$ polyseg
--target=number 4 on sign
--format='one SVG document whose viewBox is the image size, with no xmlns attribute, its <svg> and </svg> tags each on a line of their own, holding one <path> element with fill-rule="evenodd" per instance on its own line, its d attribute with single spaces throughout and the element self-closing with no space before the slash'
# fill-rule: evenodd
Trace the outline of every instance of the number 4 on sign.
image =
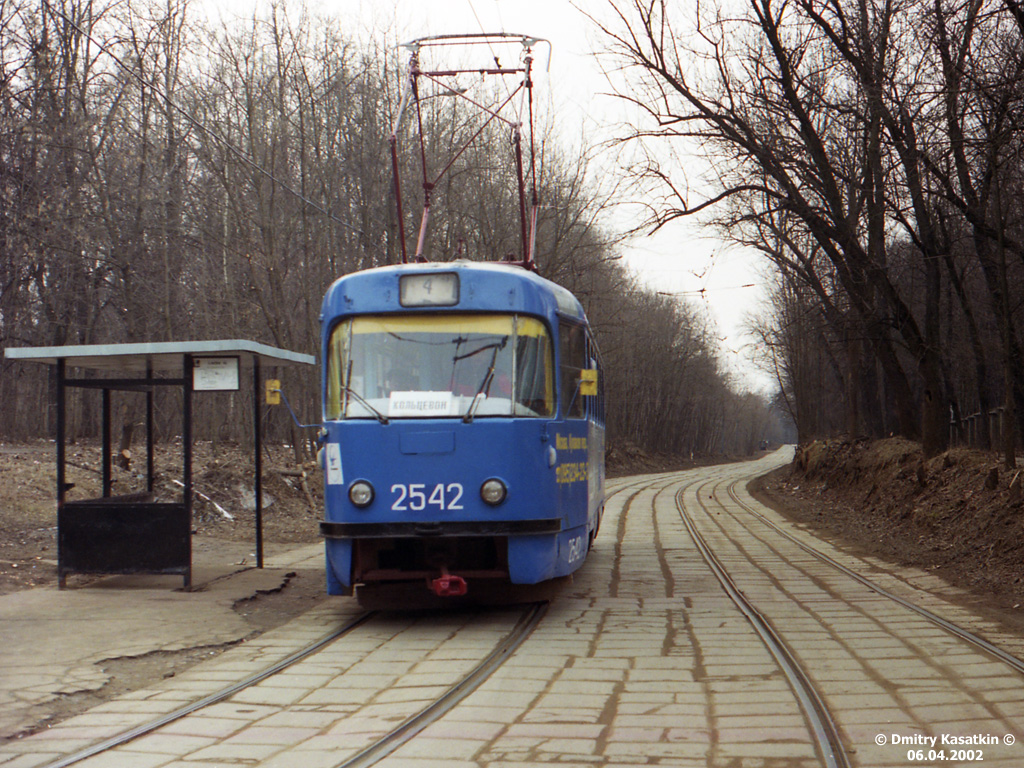
<svg viewBox="0 0 1024 768">
<path fill-rule="evenodd" d="M 281 403 L 280 380 L 266 380 L 265 385 L 265 401 L 267 405 L 277 405 Z"/>
</svg>

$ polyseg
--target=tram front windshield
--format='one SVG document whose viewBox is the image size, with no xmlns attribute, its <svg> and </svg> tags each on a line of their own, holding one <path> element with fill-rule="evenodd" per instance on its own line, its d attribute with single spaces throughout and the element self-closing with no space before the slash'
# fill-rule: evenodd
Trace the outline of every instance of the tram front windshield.
<svg viewBox="0 0 1024 768">
<path fill-rule="evenodd" d="M 493 416 L 545 417 L 554 415 L 555 404 L 551 338 L 544 324 L 536 318 L 512 315 L 427 314 L 406 316 L 360 316 L 344 320 L 332 329 L 329 346 L 325 411 L 326 419 L 365 418 L 471 418 Z"/>
</svg>

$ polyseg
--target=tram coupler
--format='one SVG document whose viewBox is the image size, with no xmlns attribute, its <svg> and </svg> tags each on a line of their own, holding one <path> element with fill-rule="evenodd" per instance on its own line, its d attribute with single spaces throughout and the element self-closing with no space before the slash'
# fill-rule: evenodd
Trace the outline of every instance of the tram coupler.
<svg viewBox="0 0 1024 768">
<path fill-rule="evenodd" d="M 467 592 L 467 582 L 463 577 L 456 575 L 449 574 L 446 568 L 442 568 L 442 572 L 441 576 L 430 581 L 430 588 L 437 596 L 444 597 L 453 597 L 465 595 Z"/>
</svg>

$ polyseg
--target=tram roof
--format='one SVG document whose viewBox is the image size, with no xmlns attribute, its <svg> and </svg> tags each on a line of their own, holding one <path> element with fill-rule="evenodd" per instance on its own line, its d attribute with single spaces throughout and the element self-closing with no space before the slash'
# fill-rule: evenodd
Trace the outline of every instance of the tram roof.
<svg viewBox="0 0 1024 768">
<path fill-rule="evenodd" d="M 44 347 L 5 348 L 5 358 L 51 364 L 64 360 L 68 366 L 107 371 L 146 371 L 148 367 L 155 371 L 181 371 L 183 355 L 237 357 L 243 366 L 251 366 L 255 360 L 266 366 L 314 365 L 316 360 L 313 356 L 281 349 L 251 341 L 250 340 L 223 340 L 54 346 Z"/>
<path fill-rule="evenodd" d="M 324 315 L 412 311 L 399 303 L 399 280 L 402 275 L 429 273 L 457 273 L 464 290 L 457 305 L 432 308 L 441 311 L 519 311 L 548 316 L 556 312 L 585 321 L 585 313 L 578 299 L 567 289 L 522 267 L 498 263 L 459 260 L 450 262 L 434 262 L 383 266 L 351 273 L 338 278 L 327 291 L 323 305 Z"/>
</svg>

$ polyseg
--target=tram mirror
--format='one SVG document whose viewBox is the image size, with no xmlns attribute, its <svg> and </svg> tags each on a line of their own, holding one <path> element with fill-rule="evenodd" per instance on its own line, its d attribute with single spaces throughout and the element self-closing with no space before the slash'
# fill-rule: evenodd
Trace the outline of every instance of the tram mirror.
<svg viewBox="0 0 1024 768">
<path fill-rule="evenodd" d="M 580 373 L 580 387 L 579 391 L 582 396 L 596 396 L 598 393 L 598 373 L 597 369 L 583 369 Z"/>
<path fill-rule="evenodd" d="M 277 405 L 281 403 L 281 380 L 269 379 L 265 383 L 265 401 L 267 405 Z"/>
</svg>

